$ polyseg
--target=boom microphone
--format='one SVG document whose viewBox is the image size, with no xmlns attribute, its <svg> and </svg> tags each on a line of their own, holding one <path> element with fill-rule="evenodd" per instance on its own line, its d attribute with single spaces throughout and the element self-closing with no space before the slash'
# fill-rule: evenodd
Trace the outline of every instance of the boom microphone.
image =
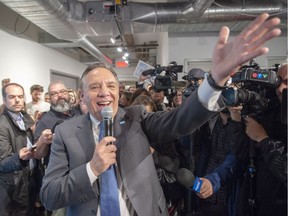
<svg viewBox="0 0 288 216">
<path fill-rule="evenodd" d="M 194 174 L 189 170 L 185 168 L 180 168 L 176 175 L 176 178 L 179 183 L 188 189 L 192 189 L 191 188 L 196 192 L 200 192 L 200 191 L 202 184 L 202 180 L 197 177 L 195 178 Z"/>
<path fill-rule="evenodd" d="M 104 107 L 101 111 L 101 115 L 103 119 L 104 133 L 104 137 L 107 136 L 113 136 L 113 109 L 111 107 L 108 106 Z M 108 143 L 111 144 L 113 143 Z"/>
</svg>

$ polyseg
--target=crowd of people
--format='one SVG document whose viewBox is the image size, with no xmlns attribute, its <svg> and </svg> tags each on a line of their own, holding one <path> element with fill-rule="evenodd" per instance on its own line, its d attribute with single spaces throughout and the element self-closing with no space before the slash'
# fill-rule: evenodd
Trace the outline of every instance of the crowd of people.
<svg viewBox="0 0 288 216">
<path fill-rule="evenodd" d="M 279 102 L 256 114 L 242 115 L 241 111 L 244 105 L 227 107 L 221 94 L 229 78 L 246 62 L 268 52 L 262 46 L 266 41 L 279 35 L 279 18 L 268 19 L 268 14 L 262 14 L 238 36 L 228 43 L 229 29 L 222 27 L 214 52 L 212 68 L 209 74 L 198 68 L 191 68 L 186 87 L 175 87 L 172 95 L 151 85 L 145 86 L 141 85 L 145 79 L 149 79 L 149 75 L 139 77 L 140 82 L 128 87 L 119 80 L 113 69 L 102 64 L 91 64 L 82 74 L 79 89 L 75 90 L 68 88 L 61 80 L 51 82 L 46 93 L 40 84 L 31 85 L 30 92 L 32 101 L 26 104 L 24 88 L 8 79 L 2 81 L 2 102 L 0 120 L 0 214 L 4 216 L 16 215 L 31 216 L 77 216 L 82 215 L 121 216 L 156 216 L 160 215 L 179 216 L 258 216 L 287 216 L 287 123 L 280 117 L 287 99 L 287 63 L 276 69 L 280 82 L 273 90 L 275 99 Z M 113 134 L 107 134 L 103 127 L 103 109 L 108 106 L 112 108 Z M 199 190 L 195 191 L 182 182 L 193 183 L 194 179 L 179 175 L 179 171 L 184 169 L 192 176 L 197 176 L 202 184 Z M 109 181 L 108 192 L 103 184 Z M 116 185 L 112 193 L 112 185 Z"/>
</svg>

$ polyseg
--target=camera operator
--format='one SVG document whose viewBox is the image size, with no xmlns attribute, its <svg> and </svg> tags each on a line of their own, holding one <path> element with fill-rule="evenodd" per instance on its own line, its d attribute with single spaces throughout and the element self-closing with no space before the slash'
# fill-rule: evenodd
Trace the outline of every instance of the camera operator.
<svg viewBox="0 0 288 216">
<path fill-rule="evenodd" d="M 157 111 L 166 111 L 168 107 L 168 104 L 164 102 L 165 97 L 164 92 L 165 91 L 160 91 L 155 89 L 155 88 L 152 87 L 149 91 L 149 92 L 151 95 L 151 97 L 153 101 L 156 105 Z"/>
<path fill-rule="evenodd" d="M 251 116 L 249 115 L 244 117 L 245 129 L 238 124 L 228 132 L 233 134 L 233 151 L 239 159 L 246 161 L 248 166 L 247 170 L 243 178 L 237 205 L 237 216 L 267 216 L 276 215 L 278 216 L 287 215 L 287 131 L 287 120 L 281 119 L 281 104 L 279 104 L 271 108 L 262 112 L 261 115 Z M 283 106 L 287 98 L 283 97 L 283 92 L 287 90 L 287 63 L 278 69 L 278 75 L 281 79 L 281 82 L 276 89 L 275 100 L 277 95 L 280 102 Z M 287 113 L 287 107 L 283 112 Z M 245 138 L 245 131 L 247 136 Z"/>
<path fill-rule="evenodd" d="M 185 89 L 183 90 L 183 94 L 186 98 L 187 97 L 200 86 L 203 80 L 208 73 L 203 70 L 199 68 L 193 68 L 187 73 L 189 74 L 184 76 L 181 78 L 187 81 L 187 85 Z"/>
</svg>

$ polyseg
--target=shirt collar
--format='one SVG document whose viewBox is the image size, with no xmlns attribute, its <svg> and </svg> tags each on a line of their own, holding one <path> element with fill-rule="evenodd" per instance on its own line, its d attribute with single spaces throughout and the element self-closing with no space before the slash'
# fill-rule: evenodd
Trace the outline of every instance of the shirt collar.
<svg viewBox="0 0 288 216">
<path fill-rule="evenodd" d="M 101 122 L 99 121 L 94 117 L 90 114 L 89 113 L 92 124 L 92 128 L 97 128 L 98 126 Z"/>
<path fill-rule="evenodd" d="M 20 113 L 15 113 L 8 110 L 9 113 L 15 121 L 17 121 L 19 116 L 20 116 L 21 119 L 23 119 L 23 115 L 20 111 Z"/>
</svg>

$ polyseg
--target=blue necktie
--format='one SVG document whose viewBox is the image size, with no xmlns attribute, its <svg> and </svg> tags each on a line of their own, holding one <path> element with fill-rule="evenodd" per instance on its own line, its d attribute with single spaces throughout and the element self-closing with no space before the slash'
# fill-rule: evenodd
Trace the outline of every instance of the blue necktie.
<svg viewBox="0 0 288 216">
<path fill-rule="evenodd" d="M 114 167 L 113 165 L 101 174 L 100 193 L 100 198 L 101 216 L 120 216 L 120 209 L 119 204 L 118 189 L 117 180 Z M 99 142 L 103 137 L 104 131 L 103 122 L 102 124 L 101 122 L 100 127 Z"/>
</svg>

